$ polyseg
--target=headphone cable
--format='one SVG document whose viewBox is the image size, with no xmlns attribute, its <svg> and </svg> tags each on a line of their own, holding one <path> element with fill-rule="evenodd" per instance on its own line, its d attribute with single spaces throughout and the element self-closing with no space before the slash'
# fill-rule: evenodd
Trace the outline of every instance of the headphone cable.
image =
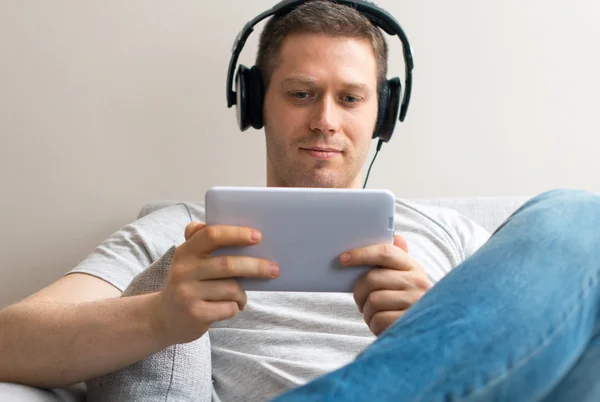
<svg viewBox="0 0 600 402">
<path fill-rule="evenodd" d="M 380 150 L 382 146 L 383 142 L 384 141 L 380 139 L 377 145 L 375 154 L 368 169 L 368 170 L 363 187 L 363 189 L 366 188 L 367 183 L 371 169 Z"/>
</svg>

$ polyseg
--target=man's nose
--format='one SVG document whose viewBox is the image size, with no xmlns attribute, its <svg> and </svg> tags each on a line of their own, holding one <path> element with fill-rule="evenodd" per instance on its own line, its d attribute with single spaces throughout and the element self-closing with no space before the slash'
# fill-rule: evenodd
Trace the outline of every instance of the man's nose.
<svg viewBox="0 0 600 402">
<path fill-rule="evenodd" d="M 313 116 L 310 123 L 311 130 L 329 134 L 333 134 L 339 131 L 340 121 L 339 111 L 338 108 L 339 106 L 331 96 L 326 96 L 317 102 L 315 103 Z"/>
</svg>

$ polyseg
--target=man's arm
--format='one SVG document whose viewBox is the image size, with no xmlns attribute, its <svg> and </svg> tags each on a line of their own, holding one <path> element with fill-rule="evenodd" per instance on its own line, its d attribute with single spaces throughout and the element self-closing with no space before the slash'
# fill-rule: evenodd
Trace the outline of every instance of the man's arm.
<svg viewBox="0 0 600 402">
<path fill-rule="evenodd" d="M 267 260 L 248 257 L 211 257 L 211 253 L 223 246 L 249 246 L 260 242 L 262 236 L 258 231 L 240 227 L 214 226 L 207 229 L 203 223 L 193 222 L 186 227 L 185 236 L 186 241 L 170 254 L 165 254 L 169 268 L 166 279 L 160 290 L 135 296 L 120 297 L 120 291 L 103 280 L 84 274 L 70 274 L 21 302 L 0 311 L 0 381 L 20 383 L 48 388 L 70 385 L 114 372 L 172 345 L 190 342 L 201 337 L 213 323 L 233 317 L 246 306 L 247 296 L 234 277 L 276 278 L 280 268 Z M 132 281 L 147 279 L 144 275 L 160 265 L 153 265 Z"/>
<path fill-rule="evenodd" d="M 119 290 L 103 280 L 84 274 L 70 274 L 26 299 L 0 311 L 0 381 L 20 383 L 47 388 L 64 386 L 87 380 L 119 369 L 137 361 L 167 346 L 159 338 L 161 332 L 156 329 L 156 311 L 158 307 L 158 293 L 122 298 Z"/>
</svg>

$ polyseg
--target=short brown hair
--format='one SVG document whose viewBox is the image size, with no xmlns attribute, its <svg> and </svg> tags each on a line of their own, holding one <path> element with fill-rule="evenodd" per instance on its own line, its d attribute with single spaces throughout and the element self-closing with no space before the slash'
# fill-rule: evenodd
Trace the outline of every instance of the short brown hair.
<svg viewBox="0 0 600 402">
<path fill-rule="evenodd" d="M 279 52 L 287 35 L 298 33 L 306 33 L 323 34 L 338 37 L 363 38 L 367 39 L 371 42 L 377 63 L 377 73 L 378 91 L 387 74 L 388 58 L 388 46 L 379 28 L 371 23 L 369 19 L 351 7 L 327 0 L 315 0 L 304 3 L 285 15 L 272 17 L 266 24 L 260 36 L 256 65 L 261 72 L 266 90 L 271 80 L 272 75 L 278 64 Z"/>
</svg>

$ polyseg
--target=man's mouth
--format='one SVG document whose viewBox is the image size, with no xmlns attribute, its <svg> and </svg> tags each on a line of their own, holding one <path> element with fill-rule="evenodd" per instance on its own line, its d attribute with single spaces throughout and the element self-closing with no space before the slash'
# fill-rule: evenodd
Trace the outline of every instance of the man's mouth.
<svg viewBox="0 0 600 402">
<path fill-rule="evenodd" d="M 342 154 L 342 151 L 333 148 L 311 147 L 303 147 L 299 149 L 303 152 L 316 159 L 324 160 L 328 160 L 336 157 Z"/>
</svg>

